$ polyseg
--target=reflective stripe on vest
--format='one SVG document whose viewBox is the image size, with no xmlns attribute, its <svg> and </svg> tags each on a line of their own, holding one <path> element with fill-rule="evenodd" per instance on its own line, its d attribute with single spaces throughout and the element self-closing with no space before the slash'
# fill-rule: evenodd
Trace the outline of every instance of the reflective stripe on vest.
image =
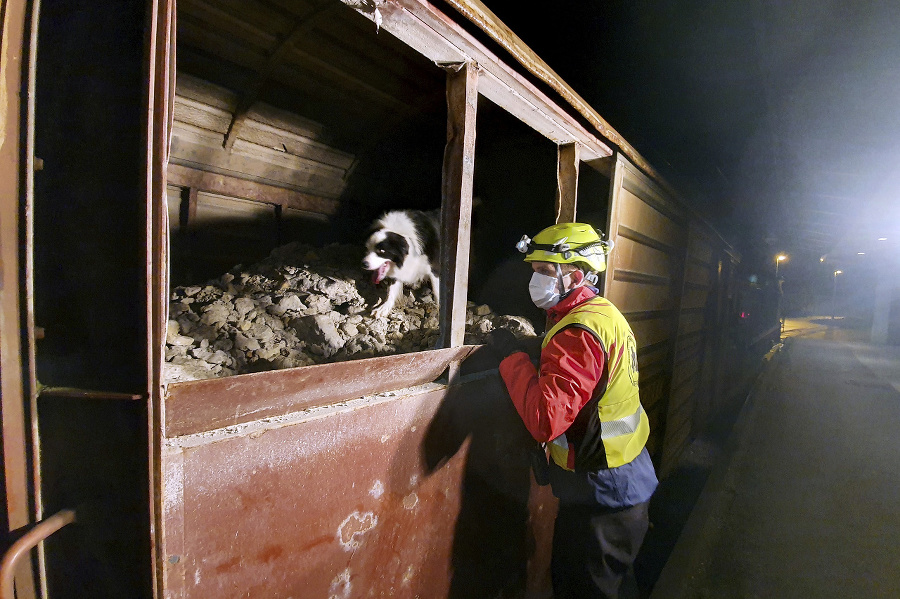
<svg viewBox="0 0 900 599">
<path fill-rule="evenodd" d="M 554 335 L 565 328 L 574 326 L 588 331 L 598 339 L 606 355 L 608 376 L 606 387 L 595 389 L 595 395 L 582 410 L 567 432 L 548 444 L 552 459 L 563 468 L 570 470 L 591 470 L 620 466 L 630 462 L 641 452 L 649 435 L 649 420 L 639 401 L 636 344 L 630 326 L 618 310 L 606 299 L 598 296 L 582 303 L 571 311 L 546 334 L 543 344 L 544 348 Z"/>
<path fill-rule="evenodd" d="M 607 421 L 601 421 L 601 439 L 606 440 L 623 435 L 635 433 L 638 430 L 643 412 L 643 407 L 639 404 L 637 409 L 634 413 L 619 420 Z"/>
</svg>

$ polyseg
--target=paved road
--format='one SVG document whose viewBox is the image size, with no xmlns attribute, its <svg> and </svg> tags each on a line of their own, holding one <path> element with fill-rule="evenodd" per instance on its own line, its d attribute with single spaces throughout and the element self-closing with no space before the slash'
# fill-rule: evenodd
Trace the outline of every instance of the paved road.
<svg viewBox="0 0 900 599">
<path fill-rule="evenodd" d="M 723 456 L 719 459 L 652 593 L 651 599 L 738 598 L 900 598 L 900 347 L 877 347 L 851 340 L 868 334 L 854 327 L 828 326 L 809 318 L 807 322 L 787 320 L 785 347 L 772 358 L 739 417 Z"/>
<path fill-rule="evenodd" d="M 870 337 L 870 328 L 864 323 L 851 318 L 839 317 L 833 319 L 828 316 L 813 316 L 800 318 L 786 318 L 784 324 L 782 335 L 783 339 L 799 337 L 837 341 L 846 341 L 867 342 Z"/>
</svg>

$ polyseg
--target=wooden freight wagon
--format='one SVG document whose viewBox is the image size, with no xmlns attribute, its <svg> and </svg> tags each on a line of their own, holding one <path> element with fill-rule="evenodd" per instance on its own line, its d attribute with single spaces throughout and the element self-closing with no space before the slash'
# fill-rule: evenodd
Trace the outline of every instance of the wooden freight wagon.
<svg viewBox="0 0 900 599">
<path fill-rule="evenodd" d="M 729 286 L 737 258 L 711 228 L 689 211 L 632 147 L 478 1 L 356 0 L 156 0 L 142 3 L 4 3 L 3 189 L 3 404 L 6 522 L 13 531 L 44 519 L 52 530 L 78 515 L 36 553 L 36 578 L 24 560 L 16 571 L 17 595 L 140 597 L 396 597 L 549 596 L 549 549 L 555 505 L 549 490 L 535 485 L 524 449 L 528 441 L 492 364 L 465 340 L 466 301 L 528 316 L 527 273 L 513 243 L 555 221 L 585 220 L 608 232 L 616 244 L 603 289 L 630 320 L 638 339 L 643 402 L 652 420 L 651 454 L 665 476 L 697 430 L 717 409 L 722 393 Z M 442 348 L 189 382 L 166 383 L 166 337 L 172 288 L 219 275 L 237 262 L 252 262 L 287 241 L 353 242 L 380 211 L 398 208 L 440 209 L 443 233 L 439 324 Z"/>
</svg>

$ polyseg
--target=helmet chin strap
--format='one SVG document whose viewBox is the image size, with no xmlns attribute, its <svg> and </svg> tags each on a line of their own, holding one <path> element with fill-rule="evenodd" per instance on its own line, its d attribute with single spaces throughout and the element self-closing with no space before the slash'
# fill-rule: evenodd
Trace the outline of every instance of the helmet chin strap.
<svg viewBox="0 0 900 599">
<path fill-rule="evenodd" d="M 554 263 L 557 277 L 559 285 L 560 295 L 561 299 L 567 292 L 565 289 L 564 281 L 564 277 L 561 267 L 559 263 Z"/>
<path fill-rule="evenodd" d="M 574 287 L 568 290 L 565 290 L 564 277 L 560 264 L 561 263 L 554 263 L 557 277 L 559 285 L 560 295 L 560 300 L 564 299 L 573 291 L 578 287 Z"/>
</svg>

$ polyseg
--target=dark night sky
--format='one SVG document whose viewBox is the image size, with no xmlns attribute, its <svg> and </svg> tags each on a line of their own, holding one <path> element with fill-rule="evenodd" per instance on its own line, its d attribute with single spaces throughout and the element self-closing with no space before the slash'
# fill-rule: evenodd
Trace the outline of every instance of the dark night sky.
<svg viewBox="0 0 900 599">
<path fill-rule="evenodd" d="M 485 0 L 489 7 L 614 127 L 748 258 L 785 251 L 809 261 L 823 254 L 853 253 L 878 236 L 900 238 L 900 6 L 895 2 L 851 2 L 831 0 L 655 0 L 559 0 L 544 4 Z"/>
</svg>

